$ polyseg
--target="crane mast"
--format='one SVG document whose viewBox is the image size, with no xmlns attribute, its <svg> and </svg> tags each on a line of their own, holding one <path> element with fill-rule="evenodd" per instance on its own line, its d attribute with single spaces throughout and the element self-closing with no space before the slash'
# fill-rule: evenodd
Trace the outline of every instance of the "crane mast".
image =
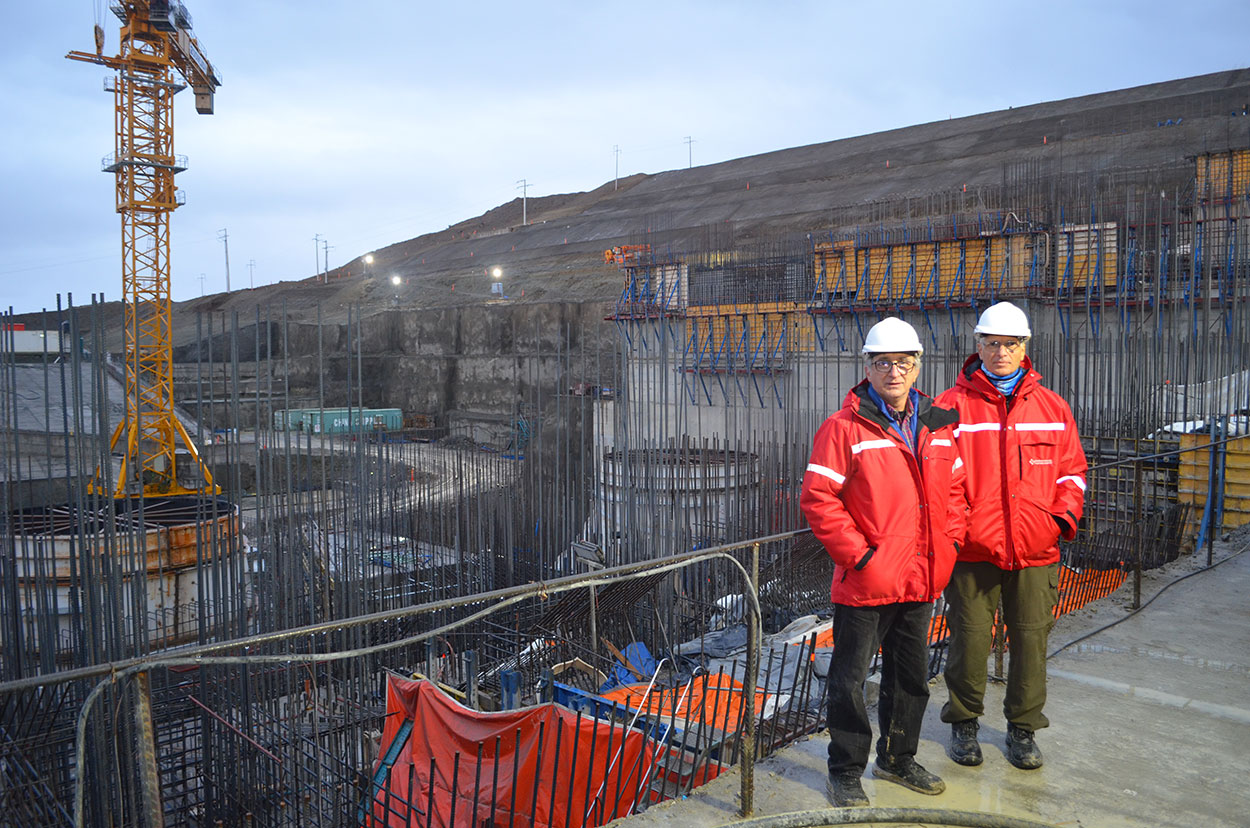
<svg viewBox="0 0 1250 828">
<path fill-rule="evenodd" d="M 116 210 L 121 217 L 123 294 L 125 329 L 125 413 L 112 435 L 110 451 L 122 455 L 122 466 L 112 493 L 116 496 L 219 493 L 209 471 L 174 412 L 172 358 L 170 276 L 170 214 L 184 201 L 173 180 L 186 166 L 186 157 L 174 155 L 173 96 L 190 84 L 199 114 L 212 114 L 214 92 L 221 81 L 191 31 L 191 20 L 183 3 L 164 0 L 127 0 L 109 5 L 122 24 L 118 55 L 103 56 L 103 32 L 97 25 L 95 54 L 71 50 L 67 58 L 103 65 L 117 72 L 106 85 L 115 95 L 115 149 L 102 163 L 103 171 L 115 174 Z M 176 448 L 183 445 L 199 474 L 178 476 Z M 104 493 L 98 474 L 92 491 Z"/>
</svg>

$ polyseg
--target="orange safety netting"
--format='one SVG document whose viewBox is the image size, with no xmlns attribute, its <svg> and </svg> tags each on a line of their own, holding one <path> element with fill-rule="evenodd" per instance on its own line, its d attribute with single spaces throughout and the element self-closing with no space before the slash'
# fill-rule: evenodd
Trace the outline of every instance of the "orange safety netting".
<svg viewBox="0 0 1250 828">
<path fill-rule="evenodd" d="M 1108 596 L 1122 585 L 1127 575 L 1122 569 L 1077 571 L 1062 565 L 1059 570 L 1058 587 L 1059 598 L 1054 611 L 1056 617 L 1080 609 L 1090 602 Z"/>
<path fill-rule="evenodd" d="M 667 688 L 653 688 L 648 695 L 646 684 L 621 685 L 601 695 L 605 698 L 634 710 L 642 709 L 642 713 L 662 722 L 675 719 L 684 723 L 699 722 L 727 733 L 735 733 L 742 718 L 742 698 L 743 684 L 726 674 L 706 674 L 692 678 L 689 683 Z M 765 708 L 769 694 L 757 690 L 754 700 L 754 710 L 758 717 Z"/>
<path fill-rule="evenodd" d="M 1106 597 L 1121 586 L 1127 575 L 1121 570 L 1101 570 L 1079 571 L 1060 565 L 1058 580 L 1058 600 L 1054 608 L 1055 617 L 1080 609 L 1092 601 Z M 938 613 L 931 619 L 928 642 L 932 645 L 945 639 L 949 635 L 944 614 Z M 813 650 L 833 647 L 833 632 L 830 626 L 817 632 Z M 807 638 L 800 641 L 792 642 L 792 646 L 810 646 L 811 639 Z M 816 657 L 813 651 L 811 658 Z"/>
<path fill-rule="evenodd" d="M 367 828 L 398 828 L 410 825 L 475 828 L 484 824 L 530 826 L 597 826 L 632 812 L 655 762 L 655 746 L 639 732 L 576 714 L 552 703 L 513 711 L 486 713 L 463 707 L 427 681 L 388 677 L 387 716 L 379 756 L 387 758 L 396 739 L 411 722 L 411 729 L 382 784 L 372 794 Z"/>
<path fill-rule="evenodd" d="M 933 645 L 947 637 L 944 615 L 936 614 L 930 622 L 929 639 L 929 644 Z M 816 650 L 834 647 L 832 626 L 821 629 L 816 635 L 813 650 L 809 658 L 814 660 Z M 793 646 L 812 646 L 810 637 L 790 643 Z"/>
</svg>

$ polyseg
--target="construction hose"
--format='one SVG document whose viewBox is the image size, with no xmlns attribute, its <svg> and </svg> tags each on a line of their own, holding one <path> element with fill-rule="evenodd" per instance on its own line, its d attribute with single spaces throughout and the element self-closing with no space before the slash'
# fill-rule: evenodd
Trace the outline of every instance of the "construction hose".
<svg viewBox="0 0 1250 828">
<path fill-rule="evenodd" d="M 919 808 L 831 808 L 773 815 L 724 824 L 723 828 L 820 828 L 833 825 L 900 824 L 947 826 L 960 826 L 964 828 L 1055 828 L 1052 824 L 996 814 Z"/>
</svg>

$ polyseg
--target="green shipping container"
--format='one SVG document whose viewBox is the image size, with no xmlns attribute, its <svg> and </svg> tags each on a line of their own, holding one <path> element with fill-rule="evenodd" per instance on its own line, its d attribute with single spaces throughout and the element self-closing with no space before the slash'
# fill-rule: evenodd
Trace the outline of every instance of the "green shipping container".
<svg viewBox="0 0 1250 828">
<path fill-rule="evenodd" d="M 336 434 L 366 431 L 398 431 L 402 426 L 402 411 L 396 408 L 378 409 L 337 408 L 320 410 L 314 409 L 308 410 L 304 422 L 304 430 L 320 434 Z"/>
</svg>

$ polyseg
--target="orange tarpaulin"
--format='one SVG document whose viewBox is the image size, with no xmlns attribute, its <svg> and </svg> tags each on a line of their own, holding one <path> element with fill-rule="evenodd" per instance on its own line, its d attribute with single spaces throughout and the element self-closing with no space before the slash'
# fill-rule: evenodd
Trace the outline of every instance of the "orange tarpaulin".
<svg viewBox="0 0 1250 828">
<path fill-rule="evenodd" d="M 736 732 L 742 717 L 742 683 L 725 674 L 705 674 L 693 678 L 689 683 L 667 688 L 653 688 L 648 697 L 646 684 L 624 685 L 602 694 L 604 698 L 651 716 L 660 721 L 667 721 L 673 716 L 680 722 L 699 721 L 728 733 Z M 768 694 L 757 690 L 754 701 L 754 706 L 757 717 L 764 710 Z"/>
<path fill-rule="evenodd" d="M 551 703 L 514 711 L 483 713 L 462 706 L 427 682 L 390 676 L 387 685 L 387 717 L 379 755 L 386 758 L 410 721 L 412 728 L 384 782 L 374 793 L 367 823 L 370 828 L 398 828 L 410 825 L 471 828 L 536 825 L 544 828 L 596 826 L 630 813 L 654 764 L 654 749 L 641 733 L 576 714 Z"/>
</svg>

